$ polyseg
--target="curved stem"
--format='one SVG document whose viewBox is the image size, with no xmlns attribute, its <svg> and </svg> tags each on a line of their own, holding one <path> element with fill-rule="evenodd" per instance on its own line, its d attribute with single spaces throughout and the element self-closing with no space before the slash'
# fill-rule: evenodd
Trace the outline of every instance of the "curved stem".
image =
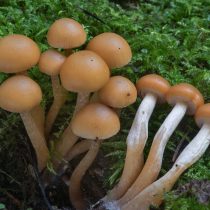
<svg viewBox="0 0 210 210">
<path fill-rule="evenodd" d="M 25 113 L 20 113 L 20 115 L 22 119 L 27 132 L 33 146 L 33 147 L 35 150 L 38 162 L 38 166 L 40 172 L 41 171 L 45 168 L 49 157 L 49 153 L 48 149 L 46 145 L 46 141 L 43 135 L 40 131 L 35 121 L 30 112 L 23 112 Z"/>
<path fill-rule="evenodd" d="M 81 161 L 74 171 L 70 179 L 70 183 L 69 192 L 70 199 L 73 205 L 76 209 L 77 210 L 85 210 L 86 208 L 86 204 L 82 195 L 81 188 L 80 190 L 81 185 L 81 181 L 87 170 L 93 162 L 98 154 L 100 143 L 99 141 L 93 141 L 90 148 L 88 152 L 85 156 Z"/>
<path fill-rule="evenodd" d="M 144 162 L 143 151 L 146 141 L 148 137 L 148 123 L 155 106 L 157 98 L 153 95 L 151 94 L 147 94 L 144 98 L 140 105 L 138 109 L 131 128 L 128 135 L 127 140 L 127 149 L 125 163 L 122 175 L 119 182 L 109 193 L 103 200 L 105 201 L 118 199 L 125 193 L 135 180 L 143 167 Z"/>
<path fill-rule="evenodd" d="M 68 152 L 77 141 L 78 139 L 78 137 L 72 132 L 71 127 L 71 121 L 68 126 L 64 131 L 64 132 L 58 142 L 56 146 L 56 151 L 61 157 L 65 158 Z M 88 103 L 89 99 L 89 93 L 78 93 L 77 100 L 75 108 L 73 115 L 74 118 L 74 116 L 80 109 Z M 59 163 L 56 163 L 55 166 L 59 164 L 60 162 L 61 161 L 55 160 L 54 163 L 58 161 Z"/>
<path fill-rule="evenodd" d="M 57 76 L 51 76 L 51 80 L 52 84 L 53 94 L 54 98 L 53 103 L 50 108 L 48 112 L 46 117 L 45 128 L 45 133 L 47 137 L 48 137 L 51 130 L 54 122 L 55 122 L 57 116 L 61 108 L 65 102 L 67 98 L 67 91 L 62 87 L 60 83 L 59 76 L 55 75 Z"/>
<path fill-rule="evenodd" d="M 126 193 L 118 202 L 121 206 L 122 205 L 126 203 L 134 197 L 146 187 L 156 180 L 159 174 L 161 168 L 164 150 L 167 143 L 170 137 L 171 136 L 181 120 L 184 116 L 186 112 L 188 106 L 182 103 L 177 103 L 173 109 L 167 117 L 159 129 L 154 138 L 149 154 L 143 169 L 138 177 L 131 187 L 130 187 Z"/>
<path fill-rule="evenodd" d="M 161 203 L 163 199 L 164 193 L 169 192 L 181 174 L 188 168 L 198 160 L 200 159 L 200 158 L 204 153 L 208 147 L 210 143 L 210 125 L 205 123 L 199 132 L 194 138 L 186 147 L 183 151 L 179 156 L 178 158 L 171 169 L 161 178 L 146 188 L 133 199 L 121 208 L 123 210 L 131 209 L 134 210 L 144 209 L 148 209 L 150 205 L 152 205 L 159 206 Z"/>
</svg>

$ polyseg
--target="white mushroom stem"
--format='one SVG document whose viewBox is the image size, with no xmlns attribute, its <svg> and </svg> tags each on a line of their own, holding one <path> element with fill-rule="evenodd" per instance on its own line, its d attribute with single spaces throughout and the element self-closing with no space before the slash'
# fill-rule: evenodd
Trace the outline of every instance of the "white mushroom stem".
<svg viewBox="0 0 210 210">
<path fill-rule="evenodd" d="M 123 210 L 129 210 L 127 209 L 137 210 L 141 209 L 142 210 L 148 210 L 150 205 L 159 206 L 161 203 L 163 199 L 164 193 L 166 193 L 170 191 L 177 180 L 182 173 L 199 159 L 204 153 L 208 147 L 210 143 L 210 124 L 204 124 L 201 129 L 191 142 L 190 142 L 179 156 L 178 158 L 171 169 L 161 178 L 143 190 L 143 191 L 121 208 Z"/>
<path fill-rule="evenodd" d="M 128 135 L 127 140 L 127 150 L 126 154 L 125 163 L 122 175 L 119 182 L 108 194 L 103 200 L 105 202 L 107 201 L 119 199 L 125 193 L 135 180 L 139 174 L 142 169 L 144 161 L 143 152 L 148 136 L 148 123 L 155 106 L 157 99 L 155 95 L 147 93 L 141 103 L 138 109 L 136 114 L 131 128 Z"/>
<path fill-rule="evenodd" d="M 40 172 L 41 171 L 45 168 L 49 157 L 49 152 L 46 143 L 45 139 L 42 132 L 41 132 L 36 123 L 30 112 L 22 112 L 24 113 L 20 113 L 20 115 L 21 117 L 27 132 L 33 146 L 33 147 L 35 150 L 38 162 L 38 166 Z"/>
<path fill-rule="evenodd" d="M 53 103 L 50 108 L 48 113 L 47 113 L 45 125 L 45 133 L 47 137 L 48 137 L 51 130 L 54 122 L 55 122 L 57 116 L 61 108 L 65 102 L 67 98 L 67 91 L 62 87 L 60 83 L 59 76 L 57 75 L 55 76 L 51 76 L 52 87 L 53 91 L 53 96 L 54 98 Z"/>
<path fill-rule="evenodd" d="M 126 203 L 134 197 L 145 188 L 157 179 L 158 176 L 161 168 L 165 147 L 170 137 L 171 136 L 185 114 L 187 109 L 187 105 L 184 103 L 177 103 L 174 107 L 173 109 L 167 117 L 157 132 L 154 138 L 148 157 L 144 166 L 140 174 L 133 184 L 128 190 L 125 194 L 118 202 L 120 206 L 121 206 Z"/>
<path fill-rule="evenodd" d="M 59 141 L 56 146 L 56 151 L 60 156 L 65 158 L 68 152 L 77 141 L 78 139 L 78 137 L 72 132 L 71 127 L 71 120 L 68 126 L 64 131 L 64 132 L 59 140 Z M 73 115 L 73 116 L 84 106 L 89 102 L 89 97 L 90 93 L 78 93 L 77 100 L 75 108 Z M 56 165 L 55 166 L 56 168 Z"/>
<path fill-rule="evenodd" d="M 95 159 L 98 153 L 100 145 L 100 141 L 97 140 L 92 142 L 91 146 L 88 152 L 85 156 L 81 161 L 74 171 L 70 179 L 69 189 L 69 193 L 70 199 L 72 203 L 76 210 L 86 210 L 87 208 L 86 203 L 84 199 L 80 188 L 81 186 L 81 181 L 86 172 Z"/>
</svg>

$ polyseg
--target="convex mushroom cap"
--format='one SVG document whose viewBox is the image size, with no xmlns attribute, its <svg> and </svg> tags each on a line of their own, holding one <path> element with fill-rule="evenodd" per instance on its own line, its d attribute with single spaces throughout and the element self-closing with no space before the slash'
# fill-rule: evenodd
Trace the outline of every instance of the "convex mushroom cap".
<svg viewBox="0 0 210 210">
<path fill-rule="evenodd" d="M 55 21 L 50 27 L 47 34 L 47 40 L 50 46 L 54 47 L 55 48 L 72 49 L 73 48 L 78 47 L 85 43 L 86 39 L 86 34 L 84 30 L 82 25 L 76 21 L 72 19 L 68 18 L 62 18 L 60 19 Z"/>
<path fill-rule="evenodd" d="M 52 49 L 51 49 L 42 53 L 40 57 L 39 63 L 39 67 L 40 71 L 50 76 L 54 76 L 59 74 L 60 70 L 60 69 L 66 58 L 64 55 L 57 51 Z"/>
<path fill-rule="evenodd" d="M 24 112 L 29 111 L 40 103 L 42 99 L 42 93 L 40 88 L 38 84 L 27 76 L 20 75 L 16 75 L 16 76 L 11 77 L 5 81 L 4 81 L 0 87 L 0 107 L 8 111 L 13 112 L 21 113 Z"/>
<path fill-rule="evenodd" d="M 196 124 L 200 127 L 202 127 L 203 124 L 210 124 L 210 103 L 206 103 L 208 104 L 205 104 L 199 107 L 197 111 L 196 110 L 195 118 Z"/>
<path fill-rule="evenodd" d="M 105 139 L 109 138 L 114 135 L 117 134 L 120 128 L 120 123 L 118 115 L 110 108 L 105 105 L 98 103 L 90 103 L 81 109 L 75 116 L 72 121 L 71 126 L 73 132 L 78 136 L 89 139 Z"/>
<path fill-rule="evenodd" d="M 170 88 L 167 94 L 166 99 L 169 104 L 173 106 L 177 103 L 179 102 L 184 103 L 188 106 L 187 113 L 187 114 L 192 115 L 196 113 L 197 108 L 204 104 L 204 100 L 202 95 L 199 91 L 198 89 L 191 85 L 186 83 L 181 83 L 176 85 L 175 85 Z"/>
<path fill-rule="evenodd" d="M 105 61 L 111 69 L 114 68 L 119 68 L 129 63 L 132 57 L 132 54 L 130 46 L 124 38 L 117 34 L 108 32 L 107 32 L 100 34 L 93 38 L 88 44 L 86 49 L 93 51 L 100 55 Z"/>
<path fill-rule="evenodd" d="M 98 95 L 101 102 L 109 106 L 116 108 L 121 108 L 126 107 L 130 105 L 136 101 L 137 95 L 137 91 L 134 84 L 128 79 L 122 76 L 114 76 L 110 78 L 110 79 L 103 88 L 99 90 Z"/>
<path fill-rule="evenodd" d="M 64 88 L 70 91 L 75 92 L 94 92 L 98 90 L 105 85 L 108 80 L 109 80 L 110 72 L 108 67 L 104 60 L 98 55 L 92 51 L 84 50 L 83 51 L 79 51 L 69 56 L 64 63 L 61 68 L 60 74 L 61 82 Z"/>
<path fill-rule="evenodd" d="M 9 73 L 16 73 L 20 72 L 25 71 L 35 65 L 36 65 L 39 59 L 40 55 L 40 51 L 36 43 L 31 39 L 23 35 L 18 34 L 14 34 L 12 35 L 8 35 L 0 39 L 0 72 Z"/>
<path fill-rule="evenodd" d="M 142 96 L 143 97 L 148 93 L 150 93 L 156 96 L 159 103 L 161 103 L 165 102 L 166 93 L 167 93 L 170 88 L 170 86 L 169 82 L 162 77 L 158 75 L 154 74 L 151 74 L 144 76 L 139 79 L 136 84 L 136 86 L 138 94 Z"/>
</svg>

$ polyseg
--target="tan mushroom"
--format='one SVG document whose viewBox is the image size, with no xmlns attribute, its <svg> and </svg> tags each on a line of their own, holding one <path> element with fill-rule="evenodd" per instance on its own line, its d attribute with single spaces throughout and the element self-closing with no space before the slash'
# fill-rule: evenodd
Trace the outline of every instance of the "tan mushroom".
<svg viewBox="0 0 210 210">
<path fill-rule="evenodd" d="M 186 113 L 193 116 L 196 111 L 204 102 L 203 97 L 199 91 L 193 86 L 185 83 L 181 83 L 170 88 L 167 94 L 167 99 L 168 103 L 174 106 L 172 110 L 167 117 L 157 132 L 155 136 L 147 159 L 143 169 L 138 177 L 122 198 L 118 202 L 120 206 L 125 204 L 139 193 L 145 188 L 157 179 L 161 168 L 165 147 L 170 137 Z"/>
<path fill-rule="evenodd" d="M 110 69 L 123 67 L 125 65 L 129 63 L 132 57 L 132 53 L 129 45 L 125 39 L 119 35 L 115 33 L 107 32 L 100 34 L 93 38 L 88 44 L 86 50 L 90 50 L 95 52 L 103 58 L 108 65 Z"/>
<path fill-rule="evenodd" d="M 40 51 L 38 45 L 31 39 L 23 35 L 19 34 L 11 34 L 13 35 L 8 35 L 0 39 L 0 72 L 22 74 L 27 75 L 26 71 L 35 65 L 36 65 L 40 57 Z M 44 112 L 43 108 L 39 105 L 30 111 L 36 123 L 43 135 L 44 137 Z"/>
<path fill-rule="evenodd" d="M 39 67 L 40 71 L 50 76 L 52 85 L 54 99 L 49 111 L 46 117 L 45 126 L 45 131 L 46 137 L 48 137 L 51 130 L 54 122 L 63 104 L 65 103 L 67 95 L 67 91 L 60 85 L 59 75 L 60 71 L 60 69 L 66 58 L 64 55 L 57 51 L 52 49 L 51 49 L 42 53 L 39 62 Z"/>
<path fill-rule="evenodd" d="M 177 180 L 183 172 L 200 159 L 200 158 L 204 153 L 208 147 L 210 143 L 210 104 L 204 104 L 198 109 L 195 116 L 195 120 L 198 126 L 202 128 L 200 130 L 197 134 L 181 153 L 172 167 L 165 175 L 155 182 L 150 185 L 146 188 L 140 193 L 121 208 L 122 210 L 126 210 L 130 209 L 135 210 L 148 210 L 150 205 L 159 206 L 162 202 L 164 194 L 170 191 Z"/>
<path fill-rule="evenodd" d="M 40 103 L 42 98 L 42 93 L 40 88 L 38 84 L 28 77 L 23 75 L 17 75 L 12 77 L 11 77 L 2 83 L 0 87 L 0 107 L 8 111 L 13 112 L 19 113 L 22 119 L 29 137 L 34 148 L 35 149 L 38 161 L 38 167 L 41 172 L 46 166 L 49 155 L 48 149 L 44 138 L 33 118 L 30 111 Z"/>
<path fill-rule="evenodd" d="M 82 178 L 91 164 L 94 160 L 98 152 L 101 141 L 105 139 L 109 138 L 117 134 L 120 128 L 120 123 L 119 118 L 115 112 L 110 108 L 102 104 L 98 103 L 90 103 L 84 107 L 77 113 L 73 119 L 71 124 L 72 130 L 75 134 L 75 135 L 79 136 L 83 138 L 90 139 L 94 140 L 88 152 L 76 168 L 73 173 L 70 180 L 70 185 L 69 189 L 70 197 L 72 203 L 77 210 L 86 210 L 86 205 L 81 192 L 80 187 Z"/>
<path fill-rule="evenodd" d="M 125 163 L 122 175 L 118 184 L 109 192 L 107 196 L 102 199 L 104 203 L 105 202 L 118 199 L 125 193 L 135 180 L 139 174 L 143 166 L 144 160 L 143 155 L 143 151 L 146 141 L 148 137 L 148 123 L 157 101 L 161 103 L 165 101 L 165 97 L 170 87 L 169 83 L 165 79 L 158 75 L 151 74 L 142 77 L 138 80 L 136 85 L 138 93 L 143 97 L 143 99 L 138 109 L 127 138 L 127 149 Z"/>
<path fill-rule="evenodd" d="M 107 65 L 102 58 L 95 53 L 87 50 L 83 50 L 75 53 L 68 57 L 62 66 L 60 73 L 61 82 L 64 88 L 69 91 L 78 93 L 77 100 L 75 108 L 73 115 L 85 105 L 89 100 L 89 96 L 91 92 L 97 91 L 106 84 L 109 79 L 110 73 L 109 69 Z M 70 122 L 67 128 L 66 128 L 57 145 L 56 149 L 59 154 L 64 158 L 68 152 L 78 139 L 78 137 L 73 134 L 71 128 Z"/>
<path fill-rule="evenodd" d="M 85 43 L 86 39 L 86 34 L 84 30 L 82 25 L 76 21 L 72 19 L 68 18 L 63 18 L 56 20 L 50 27 L 47 34 L 47 40 L 50 46 L 56 48 L 60 48 L 68 50 L 78 47 Z"/>
</svg>

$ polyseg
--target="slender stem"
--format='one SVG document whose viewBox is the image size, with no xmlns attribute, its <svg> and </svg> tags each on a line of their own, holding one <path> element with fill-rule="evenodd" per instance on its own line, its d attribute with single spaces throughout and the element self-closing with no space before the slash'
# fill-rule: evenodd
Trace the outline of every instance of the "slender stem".
<svg viewBox="0 0 210 210">
<path fill-rule="evenodd" d="M 85 201 L 82 195 L 81 188 L 80 190 L 81 185 L 81 181 L 87 170 L 93 162 L 95 159 L 99 150 L 100 142 L 98 141 L 93 141 L 90 148 L 88 152 L 85 156 L 81 161 L 74 171 L 70 179 L 70 184 L 69 191 L 70 199 L 74 207 L 78 210 L 83 210 L 87 209 Z"/>
<path fill-rule="evenodd" d="M 134 210 L 144 209 L 148 209 L 150 205 L 152 205 L 159 206 L 161 203 L 163 199 L 164 193 L 170 191 L 177 180 L 182 173 L 199 159 L 204 153 L 208 147 L 210 143 L 210 125 L 208 124 L 204 124 L 200 131 L 198 133 L 191 142 L 190 142 L 179 156 L 177 160 L 174 164 L 172 168 L 161 178 L 146 188 L 133 199 L 121 208 L 123 210 L 131 209 Z"/>
<path fill-rule="evenodd" d="M 37 126 L 40 131 L 40 132 L 43 136 L 44 138 L 45 134 L 44 128 L 45 120 L 45 116 L 44 109 L 39 105 L 37 106 L 30 111 L 32 116 L 34 120 L 37 125 Z"/>
<path fill-rule="evenodd" d="M 128 135 L 127 140 L 127 149 L 125 163 L 122 175 L 119 182 L 109 193 L 103 200 L 105 201 L 118 199 L 125 193 L 135 180 L 139 174 L 143 167 L 144 159 L 143 155 L 143 151 L 146 141 L 148 137 L 148 123 L 155 106 L 157 99 L 154 95 L 150 94 L 147 94 L 144 98 L 140 105 L 138 109 L 131 128 Z"/>
<path fill-rule="evenodd" d="M 33 146 L 35 150 L 38 162 L 38 165 L 39 171 L 42 171 L 45 167 L 47 163 L 49 157 L 49 153 L 48 149 L 46 145 L 46 141 L 42 133 L 41 133 L 30 112 L 23 112 L 25 113 L 20 113 L 22 119 L 29 137 Z"/>
<path fill-rule="evenodd" d="M 58 76 L 57 75 L 55 76 L 51 76 L 51 80 L 52 84 L 53 94 L 54 98 L 53 103 L 50 108 L 48 113 L 47 113 L 45 125 L 45 133 L 47 137 L 48 137 L 54 123 L 59 112 L 61 108 L 65 102 L 67 98 L 67 91 L 61 86 L 60 81 Z"/>
<path fill-rule="evenodd" d="M 181 120 L 184 116 L 186 112 L 188 106 L 183 103 L 177 103 L 174 107 L 161 126 L 157 132 L 154 138 L 149 154 L 143 169 L 142 170 L 140 174 L 136 180 L 123 197 L 119 200 L 119 204 L 122 205 L 126 203 L 134 197 L 146 187 L 156 180 L 159 174 L 161 168 L 164 150 L 167 143 L 170 137 L 171 136 Z"/>
<path fill-rule="evenodd" d="M 61 157 L 65 158 L 68 152 L 77 141 L 78 139 L 78 137 L 72 132 L 71 127 L 71 121 L 68 126 L 64 131 L 64 132 L 59 140 L 59 141 L 56 146 L 56 151 Z M 89 99 L 89 93 L 78 93 L 77 100 L 75 108 L 73 115 L 73 116 L 84 106 L 88 103 Z M 59 160 L 55 160 L 54 163 L 58 161 Z M 58 163 L 54 166 L 58 165 Z M 60 164 L 60 161 L 59 162 Z"/>
</svg>

